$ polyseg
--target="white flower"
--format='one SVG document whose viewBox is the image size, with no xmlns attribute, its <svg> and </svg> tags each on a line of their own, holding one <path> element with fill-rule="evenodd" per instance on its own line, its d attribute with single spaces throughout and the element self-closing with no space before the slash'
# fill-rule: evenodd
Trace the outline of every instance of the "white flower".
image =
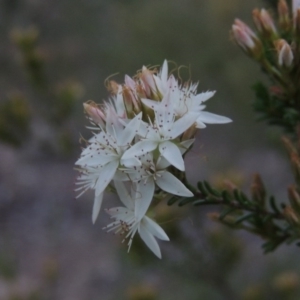
<svg viewBox="0 0 300 300">
<path fill-rule="evenodd" d="M 139 159 L 142 164 L 139 166 L 134 166 L 131 168 L 122 168 L 123 173 L 119 173 L 119 177 L 115 179 L 123 181 L 129 180 L 133 182 L 138 182 L 137 185 L 144 185 L 150 181 L 155 183 L 160 189 L 171 194 L 186 197 L 192 197 L 193 193 L 189 190 L 186 187 L 183 183 L 172 174 L 165 169 L 171 165 L 166 159 L 161 156 L 156 160 L 153 159 L 153 153 L 148 153 L 139 157 Z M 195 140 L 188 140 L 180 143 L 180 151 L 182 155 L 192 144 Z"/>
<path fill-rule="evenodd" d="M 100 211 L 103 196 L 103 192 L 113 178 L 120 164 L 120 160 L 125 150 L 127 149 L 137 133 L 140 125 L 142 112 L 133 119 L 124 127 L 119 121 L 113 109 L 108 109 L 106 113 L 106 127 L 96 134 L 90 139 L 89 144 L 82 152 L 81 156 L 75 164 L 81 167 L 84 173 L 79 179 L 79 184 L 83 184 L 81 188 L 85 191 L 89 188 L 95 189 L 95 200 L 92 219 L 94 223 Z"/>
<path fill-rule="evenodd" d="M 185 171 L 184 162 L 179 147 L 175 140 L 178 137 L 189 128 L 193 125 L 198 115 L 192 113 L 184 116 L 177 120 L 175 118 L 173 106 L 169 92 L 164 98 L 159 109 L 154 110 L 155 117 L 153 125 L 149 119 L 149 124 L 144 122 L 142 123 L 138 134 L 141 136 L 141 141 L 138 142 L 126 151 L 122 157 L 122 160 L 126 160 L 136 158 L 142 155 L 153 151 L 158 147 L 160 154 L 172 165 L 182 171 Z"/>
<path fill-rule="evenodd" d="M 162 228 L 145 214 L 148 209 L 151 202 L 154 189 L 154 185 L 144 185 L 132 186 L 130 195 L 122 182 L 115 181 L 115 187 L 119 196 L 125 207 L 117 207 L 106 210 L 106 211 L 115 221 L 103 228 L 109 231 L 113 231 L 117 234 L 126 235 L 123 241 L 129 237 L 128 248 L 129 252 L 134 235 L 135 235 L 137 231 L 142 239 L 149 248 L 157 257 L 161 258 L 161 251 L 155 237 L 162 240 L 169 241 L 168 237 Z"/>
<path fill-rule="evenodd" d="M 196 94 L 197 84 L 193 84 L 185 86 L 179 86 L 177 81 L 172 74 L 167 81 L 168 66 L 165 60 L 160 74 L 160 78 L 156 76 L 156 82 L 159 89 L 163 94 L 164 96 L 163 100 L 160 102 L 148 99 L 142 99 L 142 102 L 147 106 L 151 108 L 156 111 L 160 111 L 166 104 L 170 99 L 171 103 L 172 103 L 176 118 L 180 118 L 184 116 L 187 118 L 193 118 L 195 114 L 197 115 L 196 122 L 197 128 L 204 128 L 207 126 L 204 124 L 219 124 L 228 123 L 232 121 L 232 120 L 226 117 L 207 112 L 202 110 L 206 107 L 203 103 L 213 96 L 216 93 L 214 91 L 210 91 L 198 94 Z M 169 94 L 169 99 L 165 96 Z"/>
</svg>

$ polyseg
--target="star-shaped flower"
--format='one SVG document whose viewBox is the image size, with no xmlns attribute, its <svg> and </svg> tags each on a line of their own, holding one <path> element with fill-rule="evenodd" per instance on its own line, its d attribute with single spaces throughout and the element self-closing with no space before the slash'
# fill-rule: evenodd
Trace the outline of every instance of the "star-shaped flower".
<svg viewBox="0 0 300 300">
<path fill-rule="evenodd" d="M 174 108 L 170 96 L 169 92 L 164 98 L 160 106 L 154 110 L 155 117 L 153 124 L 149 119 L 149 123 L 142 122 L 139 132 L 140 138 L 142 139 L 126 151 L 122 157 L 122 160 L 137 158 L 142 155 L 153 151 L 158 148 L 160 155 L 166 159 L 171 164 L 183 172 L 185 169 L 184 162 L 180 151 L 177 139 L 180 135 L 193 125 L 198 115 L 192 113 L 175 120 Z"/>
<path fill-rule="evenodd" d="M 167 169 L 171 164 L 164 158 L 160 155 L 155 161 L 153 158 L 153 153 L 151 152 L 146 154 L 145 154 L 138 158 L 142 164 L 138 166 L 134 166 L 130 168 L 122 168 L 122 173 L 117 174 L 120 175 L 115 179 L 123 181 L 129 180 L 133 182 L 137 182 L 138 185 L 142 185 L 149 182 L 153 182 L 162 190 L 168 193 L 180 196 L 187 197 L 192 197 L 193 193 L 187 189 L 185 185 L 171 173 Z M 180 143 L 180 151 L 182 155 L 192 144 L 195 140 L 188 140 Z"/>
<path fill-rule="evenodd" d="M 79 166 L 83 171 L 83 177 L 79 177 L 79 183 L 83 184 L 81 188 L 85 190 L 89 188 L 95 189 L 95 200 L 92 219 L 94 223 L 100 211 L 103 196 L 102 195 L 105 189 L 113 178 L 120 164 L 120 160 L 125 150 L 129 148 L 130 144 L 134 138 L 140 127 L 142 112 L 134 118 L 125 126 L 121 123 L 119 121 L 118 117 L 114 114 L 114 110 L 108 110 L 106 113 L 106 127 L 96 134 L 90 139 L 89 144 L 82 152 L 81 156 L 75 164 Z"/>
<path fill-rule="evenodd" d="M 125 207 L 114 207 L 105 211 L 115 220 L 104 228 L 108 231 L 113 231 L 117 234 L 126 235 L 123 241 L 129 237 L 128 248 L 129 252 L 134 236 L 137 231 L 142 239 L 149 248 L 157 257 L 161 258 L 161 251 L 155 237 L 162 240 L 169 241 L 168 237 L 162 228 L 154 221 L 145 215 L 151 202 L 154 189 L 154 184 L 132 186 L 130 195 L 123 183 L 115 180 L 115 187 L 120 198 Z"/>
<path fill-rule="evenodd" d="M 215 93 L 214 91 L 210 91 L 198 94 L 197 93 L 197 84 L 191 84 L 180 86 L 174 76 L 172 74 L 167 80 L 168 66 L 165 60 L 159 76 L 155 77 L 157 86 L 164 96 L 161 102 L 150 99 L 142 99 L 142 102 L 147 106 L 151 108 L 155 111 L 160 111 L 169 101 L 172 103 L 174 112 L 177 119 L 182 117 L 193 118 L 195 114 L 197 115 L 196 122 L 196 128 L 205 128 L 207 124 L 219 124 L 232 122 L 232 120 L 226 117 L 217 115 L 203 110 L 206 106 L 202 104 L 212 97 Z M 165 95 L 169 95 L 169 97 L 165 97 Z"/>
</svg>

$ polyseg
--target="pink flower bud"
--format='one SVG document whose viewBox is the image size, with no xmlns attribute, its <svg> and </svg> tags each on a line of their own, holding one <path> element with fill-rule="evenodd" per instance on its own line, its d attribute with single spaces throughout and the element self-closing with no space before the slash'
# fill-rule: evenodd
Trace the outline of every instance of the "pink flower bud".
<svg viewBox="0 0 300 300">
<path fill-rule="evenodd" d="M 244 31 L 250 36 L 254 38 L 255 39 L 257 39 L 257 36 L 253 30 L 245 23 L 239 19 L 235 19 L 234 25 L 236 25 L 242 29 Z"/>
<path fill-rule="evenodd" d="M 140 77 L 141 81 L 143 82 L 145 91 L 147 96 L 151 96 L 151 92 L 155 92 L 156 90 L 156 86 L 155 81 L 153 76 L 153 72 L 148 69 L 144 66 L 143 65 L 142 71 Z"/>
<path fill-rule="evenodd" d="M 281 66 L 290 67 L 292 64 L 294 57 L 293 53 L 290 46 L 284 39 L 280 39 L 275 41 L 274 44 L 277 51 L 278 59 L 278 65 Z"/>
<path fill-rule="evenodd" d="M 128 117 L 133 118 L 135 114 L 138 114 L 141 110 L 141 105 L 139 99 L 138 101 L 132 90 L 125 85 L 122 90 L 123 98 L 124 103 L 127 114 Z"/>
<path fill-rule="evenodd" d="M 119 84 L 115 81 L 114 80 L 110 80 L 109 82 L 108 80 L 107 87 L 108 90 L 111 94 L 116 95 L 118 93 L 119 89 Z"/>
<path fill-rule="evenodd" d="M 254 44 L 253 38 L 247 31 L 246 29 L 241 26 L 234 24 L 232 27 L 233 36 L 238 44 L 240 46 L 245 50 L 253 49 L 255 46 L 255 42 Z"/>
<path fill-rule="evenodd" d="M 105 116 L 103 112 L 97 106 L 94 102 L 89 102 L 91 103 L 85 103 L 83 104 L 85 112 L 86 112 L 96 125 L 104 126 L 105 118 Z"/>
<path fill-rule="evenodd" d="M 298 8 L 295 12 L 293 18 L 294 16 L 294 25 L 295 31 L 297 36 L 299 37 L 300 33 L 300 8 Z"/>
<path fill-rule="evenodd" d="M 125 85 L 131 89 L 132 90 L 134 90 L 136 87 L 136 83 L 130 76 L 126 75 L 125 76 Z"/>
<path fill-rule="evenodd" d="M 259 32 L 264 34 L 269 37 L 275 36 L 277 35 L 277 31 L 273 20 L 269 13 L 264 9 L 261 9 L 261 11 L 257 10 L 259 9 L 254 9 L 252 13 L 253 19 L 254 22 Z"/>
<path fill-rule="evenodd" d="M 248 27 L 245 23 L 238 19 L 236 19 L 234 25 L 233 23 L 232 30 L 233 36 L 238 45 L 244 50 L 247 54 L 256 58 L 260 57 L 262 53 L 262 45 L 256 34 Z"/>
<path fill-rule="evenodd" d="M 276 34 L 277 32 L 274 22 L 269 13 L 264 9 L 262 9 L 260 14 L 261 16 L 261 21 L 263 26 L 266 31 Z"/>
<path fill-rule="evenodd" d="M 284 31 L 288 31 L 290 29 L 291 25 L 291 21 L 289 13 L 289 8 L 287 4 L 286 0 L 280 0 L 278 3 L 278 11 L 279 21 L 279 25 Z"/>
</svg>

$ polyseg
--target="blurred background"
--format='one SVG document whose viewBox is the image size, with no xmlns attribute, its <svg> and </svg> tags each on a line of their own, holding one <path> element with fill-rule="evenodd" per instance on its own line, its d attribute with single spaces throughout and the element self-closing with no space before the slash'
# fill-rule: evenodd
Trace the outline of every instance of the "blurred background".
<svg viewBox="0 0 300 300">
<path fill-rule="evenodd" d="M 206 214 L 216 211 L 215 207 L 169 207 L 163 202 L 157 207 L 156 218 L 171 238 L 171 242 L 160 243 L 164 259 L 159 260 L 136 238 L 129 254 L 120 237 L 105 233 L 102 228 L 109 221 L 104 211 L 94 226 L 91 221 L 93 194 L 88 192 L 77 200 L 73 190 L 77 175 L 73 164 L 80 153 L 79 136 L 91 137 L 85 127 L 88 123 L 84 116 L 82 105 L 87 99 L 99 102 L 109 97 L 103 82 L 109 75 L 119 73 L 113 78 L 121 83 L 125 74 L 132 75 L 144 65 L 159 65 L 166 59 L 174 61 L 179 65 L 190 66 L 192 81 L 199 81 L 199 91 L 216 90 L 216 95 L 209 101 L 207 110 L 234 119 L 232 124 L 210 126 L 199 133 L 196 145 L 186 159 L 188 177 L 192 183 L 205 179 L 219 186 L 224 179 L 230 179 L 248 192 L 253 173 L 260 172 L 270 193 L 285 202 L 287 185 L 292 183 L 287 157 L 279 140 L 281 132 L 260 122 L 252 111 L 251 103 L 254 96 L 251 87 L 260 77 L 259 68 L 234 45 L 228 32 L 236 16 L 251 24 L 251 10 L 267 4 L 260 1 L 220 0 L 126 0 L 53 0 L 49 1 L 29 0 L 0 0 L 0 263 L 0 300 L 46 300 L 51 299 L 74 300 L 104 300 L 254 299 L 300 299 L 300 267 L 299 250 L 294 246 L 283 246 L 274 253 L 264 255 L 261 248 L 262 240 L 245 232 L 233 232 L 211 221 Z M 118 202 L 113 195 L 107 195 L 103 207 L 112 207 Z M 189 72 L 183 70 L 182 76 L 189 79 Z"/>
</svg>

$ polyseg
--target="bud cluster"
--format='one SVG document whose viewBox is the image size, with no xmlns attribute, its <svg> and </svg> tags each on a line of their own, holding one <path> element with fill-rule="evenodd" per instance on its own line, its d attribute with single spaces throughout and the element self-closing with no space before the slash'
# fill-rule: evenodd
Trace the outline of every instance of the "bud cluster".
<svg viewBox="0 0 300 300">
<path fill-rule="evenodd" d="M 258 98 L 254 104 L 254 109 L 262 115 L 262 119 L 267 120 L 270 124 L 282 126 L 286 131 L 294 134 L 300 115 L 299 106 L 300 108 L 300 76 L 298 71 L 300 59 L 300 0 L 293 0 L 290 8 L 286 0 L 279 0 L 277 7 L 277 18 L 274 18 L 270 12 L 265 9 L 254 9 L 252 13 L 253 22 L 256 30 L 252 30 L 249 26 L 237 18 L 232 26 L 232 37 L 245 53 L 259 63 L 264 71 L 271 78 L 272 86 L 265 88 L 263 83 L 254 86 Z"/>
<path fill-rule="evenodd" d="M 232 31 L 233 37 L 237 44 L 251 57 L 252 57 L 261 63 L 268 72 L 275 73 L 270 66 L 268 67 L 269 64 L 275 62 L 274 67 L 279 68 L 292 68 L 294 63 L 294 50 L 292 46 L 293 40 L 298 40 L 298 33 L 297 24 L 300 23 L 300 14 L 297 16 L 298 7 L 294 2 L 293 13 L 288 6 L 286 0 L 280 0 L 278 3 L 278 18 L 277 27 L 275 21 L 269 12 L 265 9 L 254 9 L 252 13 L 253 21 L 257 31 L 256 33 L 246 24 L 237 18 L 232 27 Z M 271 52 L 273 55 L 269 56 Z"/>
<path fill-rule="evenodd" d="M 137 231 L 146 244 L 157 256 L 161 257 L 160 249 L 154 237 L 164 240 L 169 239 L 161 227 L 146 215 L 154 198 L 168 198 L 172 195 L 193 198 L 193 194 L 184 184 L 178 174 L 184 174 L 185 168 L 183 154 L 187 152 L 193 144 L 196 130 L 200 128 L 205 128 L 207 124 L 232 122 L 229 118 L 206 112 L 204 103 L 216 93 L 211 91 L 197 94 L 197 84 L 188 83 L 180 84 L 174 76 L 168 74 L 168 65 L 166 60 L 161 69 L 143 67 L 134 77 L 126 75 L 123 85 L 113 81 L 107 81 L 107 87 L 111 94 L 110 101 L 98 105 L 91 101 L 84 104 L 84 109 L 92 124 L 93 136 L 88 142 L 76 164 L 81 173 L 77 182 L 80 195 L 89 189 L 95 190 L 95 198 L 92 217 L 94 223 L 100 210 L 105 189 L 109 187 L 116 191 L 124 206 L 106 210 L 114 221 L 104 229 L 121 234 L 129 239 L 128 245 L 130 249 L 133 237 Z"/>
</svg>

